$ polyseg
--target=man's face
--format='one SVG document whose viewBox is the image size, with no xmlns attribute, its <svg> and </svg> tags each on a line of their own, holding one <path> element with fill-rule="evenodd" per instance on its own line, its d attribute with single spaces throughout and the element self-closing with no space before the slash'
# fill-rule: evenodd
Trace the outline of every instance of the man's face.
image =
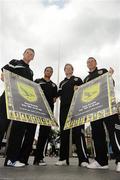
<svg viewBox="0 0 120 180">
<path fill-rule="evenodd" d="M 89 58 L 87 61 L 87 66 L 90 71 L 95 69 L 97 65 L 96 60 L 92 58 Z"/>
<path fill-rule="evenodd" d="M 64 70 L 66 75 L 70 75 L 71 74 L 72 76 L 73 72 L 73 68 L 69 65 L 66 65 L 65 69 Z"/>
<path fill-rule="evenodd" d="M 44 72 L 44 76 L 50 78 L 52 76 L 53 72 L 54 71 L 50 68 L 47 68 Z"/>
<path fill-rule="evenodd" d="M 25 51 L 23 55 L 23 59 L 28 63 L 32 60 L 33 60 L 34 56 L 34 52 L 33 51 L 28 49 L 28 50 Z"/>
</svg>

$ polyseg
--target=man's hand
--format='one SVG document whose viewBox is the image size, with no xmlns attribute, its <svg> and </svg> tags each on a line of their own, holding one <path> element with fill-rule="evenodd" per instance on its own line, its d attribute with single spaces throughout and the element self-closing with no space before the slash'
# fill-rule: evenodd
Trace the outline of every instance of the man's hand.
<svg viewBox="0 0 120 180">
<path fill-rule="evenodd" d="M 79 88 L 78 87 L 76 84 L 74 87 L 74 91 L 75 91 Z"/>
<path fill-rule="evenodd" d="M 109 71 L 108 72 L 112 75 L 114 73 L 114 69 L 110 67 Z"/>
<path fill-rule="evenodd" d="M 4 81 L 4 75 L 2 71 L 0 79 L 3 81 Z"/>
</svg>

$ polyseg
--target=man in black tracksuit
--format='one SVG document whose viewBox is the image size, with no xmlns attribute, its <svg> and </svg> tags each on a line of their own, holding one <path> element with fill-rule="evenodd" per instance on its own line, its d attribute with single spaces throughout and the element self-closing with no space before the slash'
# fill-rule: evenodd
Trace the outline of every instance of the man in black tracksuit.
<svg viewBox="0 0 120 180">
<path fill-rule="evenodd" d="M 28 146 L 27 148 L 31 150 L 31 144 L 32 146 L 31 138 L 34 134 L 36 126 L 36 125 L 28 123 L 13 121 L 12 123 L 9 140 L 8 146 L 6 154 L 6 159 L 4 164 L 5 166 L 20 167 L 24 166 L 26 164 L 19 162 L 20 151 L 25 133 L 29 133 L 28 138 L 27 143 L 28 141 Z M 23 59 L 21 60 L 16 60 L 14 59 L 9 62 L 9 64 L 5 65 L 2 69 L 2 70 L 5 69 L 10 71 L 14 73 L 32 81 L 33 79 L 33 72 L 30 68 L 29 65 L 30 61 L 34 58 L 34 50 L 30 48 L 27 48 L 23 54 Z M 7 119 L 6 112 L 5 101 L 4 92 L 0 100 L 0 123 L 0 140 L 2 141 L 3 136 L 8 127 L 10 120 Z M 4 73 L 3 76 L 4 78 Z"/>
<path fill-rule="evenodd" d="M 59 161 L 55 164 L 58 165 L 69 165 L 69 140 L 70 130 L 63 130 L 64 128 L 65 123 L 70 106 L 74 92 L 74 90 L 75 86 L 79 86 L 83 84 L 82 80 L 80 78 L 73 76 L 73 66 L 70 64 L 66 64 L 64 68 L 65 74 L 66 74 L 66 78 L 60 83 L 58 94 L 60 98 L 60 141 L 61 139 L 60 146 L 60 156 Z M 83 131 L 84 131 L 84 125 L 78 127 L 76 127 L 72 129 L 75 139 L 76 149 L 77 147 L 77 153 L 79 161 L 79 165 L 84 167 L 88 165 L 88 160 L 86 150 L 86 146 L 85 139 Z"/>
<path fill-rule="evenodd" d="M 117 163 L 116 171 L 119 172 L 120 172 L 120 133 L 120 121 L 117 114 L 102 119 L 94 122 L 91 122 L 92 132 L 92 137 L 94 142 L 95 154 L 95 161 L 88 165 L 88 168 L 95 169 L 107 169 L 108 167 L 108 158 L 107 156 L 108 152 L 106 139 L 106 135 L 104 125 L 105 124 L 109 134 L 110 142 L 112 146 L 112 149 L 116 159 L 116 165 Z M 105 73 L 108 72 L 106 69 L 98 69 L 96 60 L 92 57 L 89 57 L 87 61 L 87 66 L 89 69 L 89 74 L 84 80 L 85 83 L 100 76 Z M 114 69 L 110 68 L 109 73 L 113 74 L 113 70 Z"/>
<path fill-rule="evenodd" d="M 57 93 L 57 88 L 56 84 L 51 81 L 50 79 L 53 73 L 53 68 L 51 67 L 46 67 L 44 71 L 44 77 L 40 79 L 36 79 L 35 82 L 39 84 L 41 87 L 50 106 L 52 111 L 53 111 L 54 107 L 54 102 L 56 101 Z M 40 125 L 38 140 L 35 153 L 35 158 L 33 164 L 36 165 L 44 165 L 42 166 L 46 165 L 46 163 L 43 159 L 44 157 L 43 153 L 44 155 L 45 146 L 47 142 L 51 128 L 52 127 Z"/>
</svg>

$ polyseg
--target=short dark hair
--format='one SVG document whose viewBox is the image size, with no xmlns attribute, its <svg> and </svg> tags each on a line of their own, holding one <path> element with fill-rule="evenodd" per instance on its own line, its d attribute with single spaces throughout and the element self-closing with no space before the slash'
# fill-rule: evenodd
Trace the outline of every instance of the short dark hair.
<svg viewBox="0 0 120 180">
<path fill-rule="evenodd" d="M 73 64 L 68 63 L 66 65 L 65 63 L 64 70 L 65 70 L 66 66 L 69 66 L 67 65 L 71 66 L 72 70 L 74 70 L 73 66 L 71 65 Z"/>
<path fill-rule="evenodd" d="M 89 57 L 88 60 L 91 59 L 92 59 L 96 62 L 97 62 L 95 58 L 93 57 Z"/>
<path fill-rule="evenodd" d="M 32 51 L 34 53 L 35 55 L 35 53 L 34 49 L 30 48 L 27 48 L 24 52 L 24 53 L 28 50 Z"/>
<path fill-rule="evenodd" d="M 49 67 L 52 71 L 53 73 L 53 68 L 51 66 L 47 66 L 44 70 L 44 73 Z"/>
</svg>

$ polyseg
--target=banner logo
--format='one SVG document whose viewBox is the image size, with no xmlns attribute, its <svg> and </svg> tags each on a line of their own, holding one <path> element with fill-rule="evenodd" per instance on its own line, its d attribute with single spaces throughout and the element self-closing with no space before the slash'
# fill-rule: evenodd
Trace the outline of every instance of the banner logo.
<svg viewBox="0 0 120 180">
<path fill-rule="evenodd" d="M 34 102 L 37 101 L 37 97 L 35 91 L 33 87 L 25 84 L 21 82 L 17 82 L 17 84 L 18 90 L 20 95 L 28 101 L 30 102 Z"/>
<path fill-rule="evenodd" d="M 94 84 L 92 86 L 88 87 L 83 90 L 82 99 L 82 101 L 88 103 L 86 102 L 91 102 L 92 101 L 99 95 L 100 91 L 100 84 L 98 83 Z"/>
</svg>

